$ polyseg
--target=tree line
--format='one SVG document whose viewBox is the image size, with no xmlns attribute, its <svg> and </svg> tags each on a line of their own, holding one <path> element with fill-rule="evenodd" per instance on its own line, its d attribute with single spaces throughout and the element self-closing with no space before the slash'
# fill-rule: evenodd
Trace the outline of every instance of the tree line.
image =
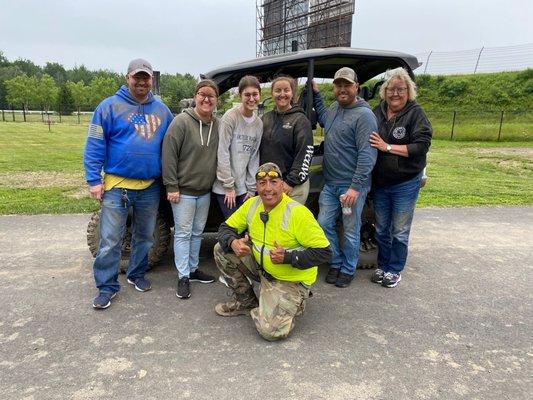
<svg viewBox="0 0 533 400">
<path fill-rule="evenodd" d="M 107 70 L 100 70 L 92 71 L 81 65 L 68 69 L 59 63 L 48 61 L 44 67 L 34 64 L 31 60 L 21 59 L 9 61 L 0 50 L 0 109 L 15 109 L 55 111 L 65 115 L 77 111 L 92 111 L 105 98 L 115 93 L 124 82 L 124 75 Z M 175 112 L 179 109 L 179 100 L 193 97 L 196 78 L 190 74 L 166 74 L 161 74 L 160 83 L 160 90 L 163 101 Z"/>
</svg>

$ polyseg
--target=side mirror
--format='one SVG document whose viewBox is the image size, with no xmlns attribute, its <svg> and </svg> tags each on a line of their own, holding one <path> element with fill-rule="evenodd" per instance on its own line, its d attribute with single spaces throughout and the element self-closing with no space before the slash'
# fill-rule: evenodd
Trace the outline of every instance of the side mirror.
<svg viewBox="0 0 533 400">
<path fill-rule="evenodd" d="M 359 88 L 359 96 L 363 98 L 366 101 L 370 99 L 370 91 L 368 87 L 366 86 L 364 86 Z"/>
</svg>

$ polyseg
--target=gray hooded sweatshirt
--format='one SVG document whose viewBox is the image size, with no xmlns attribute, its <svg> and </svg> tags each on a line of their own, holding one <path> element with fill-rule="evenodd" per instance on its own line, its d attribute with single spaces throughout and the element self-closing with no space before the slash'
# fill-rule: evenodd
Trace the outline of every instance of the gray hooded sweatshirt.
<svg viewBox="0 0 533 400">
<path fill-rule="evenodd" d="M 165 135 L 162 151 L 162 170 L 163 182 L 168 192 L 178 192 L 189 195 L 199 196 L 210 192 L 216 176 L 219 120 L 215 116 L 209 124 L 203 123 L 193 108 L 189 108 L 174 118 Z"/>
<path fill-rule="evenodd" d="M 220 194 L 225 194 L 227 190 L 234 189 L 237 196 L 248 193 L 253 196 L 256 189 L 255 174 L 259 166 L 259 147 L 261 140 L 263 124 L 260 118 L 255 115 L 250 123 L 246 121 L 239 109 L 240 105 L 227 111 L 220 120 L 218 154 L 217 179 L 213 186 L 213 192 Z"/>
<path fill-rule="evenodd" d="M 371 174 L 377 158 L 377 150 L 370 146 L 369 137 L 372 132 L 377 130 L 377 121 L 367 102 L 360 98 L 352 105 L 343 108 L 336 100 L 327 110 L 319 93 L 314 93 L 314 107 L 317 113 L 318 120 L 324 127 L 324 146 L 323 171 L 325 184 L 343 187 L 350 187 L 358 191 L 371 188 Z"/>
</svg>

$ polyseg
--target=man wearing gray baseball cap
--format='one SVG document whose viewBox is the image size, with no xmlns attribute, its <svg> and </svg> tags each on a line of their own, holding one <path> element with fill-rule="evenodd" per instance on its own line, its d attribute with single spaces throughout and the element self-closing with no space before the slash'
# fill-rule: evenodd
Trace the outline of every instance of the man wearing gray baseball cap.
<svg viewBox="0 0 533 400">
<path fill-rule="evenodd" d="M 120 288 L 118 277 L 122 243 L 130 206 L 133 210 L 131 253 L 127 275 L 127 282 L 133 285 L 137 291 L 143 292 L 151 289 L 151 283 L 144 277 L 148 264 L 148 253 L 153 243 L 153 237 L 161 190 L 161 146 L 166 130 L 173 118 L 169 108 L 151 93 L 153 70 L 151 64 L 143 59 L 133 59 L 128 66 L 125 84 L 112 96 L 102 101 L 95 110 L 88 131 L 84 157 L 85 174 L 91 197 L 101 202 L 99 249 L 93 267 L 94 277 L 99 294 L 93 299 L 93 308 L 104 309 L 108 307 Z"/>
<path fill-rule="evenodd" d="M 371 174 L 377 158 L 377 151 L 370 146 L 369 136 L 377 127 L 376 118 L 367 102 L 357 96 L 359 87 L 355 71 L 348 67 L 342 67 L 335 73 L 333 83 L 336 100 L 327 110 L 324 104 L 317 84 L 313 82 L 314 105 L 320 125 L 325 126 L 323 168 L 324 186 L 319 198 L 319 212 L 318 221 L 330 242 L 333 254 L 331 265 L 326 278 L 326 282 L 341 288 L 349 286 L 354 276 L 358 261 L 360 241 L 361 215 L 366 198 L 371 186 Z M 342 208 L 342 215 L 344 243 L 340 247 L 336 229 L 336 223 Z"/>
<path fill-rule="evenodd" d="M 148 75 L 153 76 L 153 69 L 150 63 L 143 59 L 139 58 L 131 61 L 129 64 L 127 73 L 129 74 L 127 75 L 135 75 L 140 72 L 144 72 Z"/>
</svg>

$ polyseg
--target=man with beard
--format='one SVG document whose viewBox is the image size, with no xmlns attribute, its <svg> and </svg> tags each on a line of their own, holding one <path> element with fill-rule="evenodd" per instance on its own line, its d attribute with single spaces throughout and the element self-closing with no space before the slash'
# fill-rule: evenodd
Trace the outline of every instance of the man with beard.
<svg viewBox="0 0 533 400">
<path fill-rule="evenodd" d="M 134 286 L 137 291 L 144 292 L 151 289 L 151 283 L 144 277 L 148 264 L 148 253 L 152 245 L 161 189 L 161 145 L 166 131 L 173 117 L 168 107 L 151 93 L 153 70 L 151 64 L 144 59 L 134 59 L 129 64 L 126 79 L 127 85 L 123 85 L 114 95 L 102 101 L 94 112 L 88 131 L 84 155 L 84 164 L 86 177 L 91 197 L 101 202 L 100 231 L 99 249 L 93 267 L 94 277 L 99 294 L 93 299 L 93 308 L 104 309 L 110 306 L 111 300 L 120 289 L 118 278 L 122 242 L 126 226 L 129 207 L 133 209 L 131 252 L 127 274 L 127 281 Z"/>
<path fill-rule="evenodd" d="M 294 326 L 294 319 L 303 313 L 306 300 L 309 296 L 311 286 L 316 280 L 319 265 L 330 261 L 331 251 L 325 235 L 310 211 L 284 193 L 283 177 L 280 169 L 275 163 L 265 163 L 259 167 L 255 177 L 258 196 L 249 199 L 220 226 L 217 243 L 214 249 L 215 262 L 222 274 L 227 285 L 233 292 L 234 298 L 226 303 L 220 303 L 215 306 L 216 313 L 225 317 L 250 314 L 260 335 L 267 340 L 272 341 L 287 338 Z M 251 280 L 261 281 L 259 300 L 255 294 Z"/>
<path fill-rule="evenodd" d="M 349 286 L 353 278 L 358 261 L 360 242 L 361 215 L 371 184 L 371 174 L 377 158 L 377 151 L 369 145 L 370 134 L 377 129 L 376 119 L 367 102 L 357 96 L 359 86 L 355 71 L 348 67 L 344 67 L 335 72 L 333 84 L 336 101 L 327 109 L 324 104 L 317 85 L 313 81 L 314 106 L 319 121 L 324 128 L 324 149 L 323 164 L 324 186 L 319 199 L 319 214 L 318 221 L 330 242 L 333 254 L 331 265 L 326 278 L 326 282 L 342 288 Z M 342 209 L 343 245 L 341 249 L 336 230 L 336 222 Z"/>
</svg>

